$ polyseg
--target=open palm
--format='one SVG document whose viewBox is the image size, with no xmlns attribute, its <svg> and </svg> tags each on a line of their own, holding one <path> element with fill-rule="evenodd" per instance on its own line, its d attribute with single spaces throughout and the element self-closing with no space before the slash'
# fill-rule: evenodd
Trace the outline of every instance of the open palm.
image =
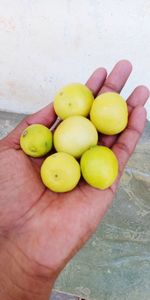
<svg viewBox="0 0 150 300">
<path fill-rule="evenodd" d="M 83 181 L 71 192 L 59 194 L 52 192 L 44 187 L 40 178 L 40 167 L 42 160 L 28 157 L 21 150 L 19 144 L 20 133 L 29 125 L 35 123 L 40 123 L 50 128 L 56 119 L 52 104 L 49 105 L 40 111 L 25 118 L 7 137 L 0 141 L 0 236 L 1 244 L 14 263 L 34 277 L 35 276 L 46 278 L 47 282 L 51 282 L 51 286 L 61 270 L 73 255 L 79 250 L 94 231 L 105 213 L 112 202 L 120 177 L 127 162 L 135 147 L 138 140 L 144 129 L 146 117 L 146 113 L 143 107 L 149 95 L 147 88 L 143 86 L 138 86 L 132 93 L 127 100 L 129 112 L 129 119 L 128 126 L 123 133 L 117 136 L 106 137 L 101 135 L 98 143 L 111 147 L 118 159 L 119 163 L 119 176 L 116 183 L 109 189 L 102 191 L 92 188 Z M 101 68 L 96 70 L 87 82 L 87 86 L 93 91 L 94 95 L 108 91 L 120 92 L 131 72 L 131 64 L 126 61 L 121 61 L 115 65 L 111 73 L 107 76 L 105 69 Z"/>
</svg>

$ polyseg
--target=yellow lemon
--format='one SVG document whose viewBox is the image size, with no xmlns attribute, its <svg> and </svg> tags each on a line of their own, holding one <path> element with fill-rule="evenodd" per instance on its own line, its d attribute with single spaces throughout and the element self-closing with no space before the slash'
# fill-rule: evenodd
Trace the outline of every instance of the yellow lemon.
<svg viewBox="0 0 150 300">
<path fill-rule="evenodd" d="M 39 124 L 35 124 L 28 126 L 22 133 L 20 139 L 20 145 L 23 151 L 28 155 L 32 157 L 40 157 L 46 154 L 51 150 L 52 146 L 52 133 L 48 128 L 43 125 Z"/>
<path fill-rule="evenodd" d="M 65 152 L 77 158 L 79 158 L 82 154 L 85 151 L 90 147 L 96 145 L 98 140 L 98 134 L 96 129 L 94 125 L 86 118 L 82 116 L 73 116 L 64 120 L 59 124 L 54 133 L 54 145 L 57 152 Z"/>
<path fill-rule="evenodd" d="M 51 190 L 55 192 L 64 192 L 71 191 L 78 184 L 80 177 L 81 173 L 80 170 L 80 166 L 76 159 L 67 153 L 60 152 L 52 155 L 47 158 L 46 158 L 41 167 L 41 177 L 44 184 L 47 187 Z"/>
<path fill-rule="evenodd" d="M 63 87 L 56 95 L 54 99 L 54 109 L 57 115 L 63 120 L 70 116 L 77 115 L 81 115 L 86 117 L 89 114 L 91 106 L 93 102 L 94 98 L 92 92 L 84 85 L 80 83 L 73 83 Z"/>
<path fill-rule="evenodd" d="M 102 146 L 96 146 L 91 148 L 84 153 L 81 158 L 80 164 L 81 166 L 81 170 L 83 177 L 88 184 L 94 187 L 102 190 L 107 188 L 111 186 L 115 180 L 117 176 L 118 172 L 118 162 L 116 157 L 114 153 L 109 148 Z"/>
<path fill-rule="evenodd" d="M 93 124 L 94 124 L 98 131 L 104 134 L 108 135 L 112 135 L 117 134 L 124 130 L 127 125 L 128 119 L 128 112 L 127 105 L 125 101 L 119 94 L 112 92 L 107 92 L 109 93 L 105 93 L 98 96 L 93 103 L 90 113 L 90 118 Z"/>
</svg>

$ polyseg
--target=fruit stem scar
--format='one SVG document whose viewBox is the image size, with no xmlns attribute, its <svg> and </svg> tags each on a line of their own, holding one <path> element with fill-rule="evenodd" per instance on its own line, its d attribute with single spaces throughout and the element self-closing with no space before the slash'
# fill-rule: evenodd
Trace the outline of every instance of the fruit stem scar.
<svg viewBox="0 0 150 300">
<path fill-rule="evenodd" d="M 63 94 L 63 92 L 60 92 L 60 96 L 64 95 Z"/>
<path fill-rule="evenodd" d="M 55 174 L 54 177 L 57 178 L 58 178 L 58 174 Z"/>
<path fill-rule="evenodd" d="M 33 145 L 30 149 L 31 152 L 36 152 L 37 151 L 35 147 Z"/>
<path fill-rule="evenodd" d="M 24 138 L 27 134 L 28 133 L 26 129 L 23 133 L 23 136 Z"/>
</svg>

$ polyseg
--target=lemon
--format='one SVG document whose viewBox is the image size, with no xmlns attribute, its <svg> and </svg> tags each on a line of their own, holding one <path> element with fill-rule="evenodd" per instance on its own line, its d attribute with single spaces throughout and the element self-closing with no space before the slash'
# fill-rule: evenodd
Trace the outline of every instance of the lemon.
<svg viewBox="0 0 150 300">
<path fill-rule="evenodd" d="M 60 152 L 52 155 L 47 158 L 46 158 L 41 167 L 41 177 L 44 184 L 47 187 L 51 190 L 55 192 L 64 192 L 71 191 L 78 184 L 80 177 L 81 173 L 80 170 L 80 166 L 76 159 L 67 153 Z"/>
<path fill-rule="evenodd" d="M 93 103 L 94 97 L 91 91 L 84 85 L 80 83 L 72 83 L 62 88 L 56 95 L 54 99 L 54 109 L 56 113 L 62 120 L 65 119 L 70 116 L 77 115 L 81 115 L 86 117 L 89 114 L 92 103 Z"/>
<path fill-rule="evenodd" d="M 73 116 L 64 120 L 59 124 L 54 133 L 54 145 L 57 152 L 65 152 L 77 158 L 79 158 L 82 154 L 85 151 L 90 147 L 96 145 L 98 140 L 98 134 L 96 129 L 92 123 L 86 118 L 82 116 Z"/>
<path fill-rule="evenodd" d="M 86 151 L 82 156 L 80 162 L 82 175 L 86 182 L 93 187 L 103 190 L 111 186 L 115 180 L 117 176 L 118 172 L 118 162 L 116 157 L 114 153 L 109 148 L 102 146 L 95 146 Z"/>
<path fill-rule="evenodd" d="M 98 131 L 104 134 L 108 135 L 112 135 L 117 134 L 124 130 L 127 125 L 128 119 L 128 112 L 127 105 L 125 101 L 119 94 L 113 92 L 110 92 L 102 94 L 101 95 L 97 97 L 93 103 L 90 113 L 90 118 L 93 124 L 94 124 Z"/>
<path fill-rule="evenodd" d="M 23 151 L 28 155 L 32 157 L 40 157 L 46 154 L 51 150 L 52 146 L 52 133 L 48 128 L 43 125 L 39 124 L 33 124 L 29 126 L 22 132 L 20 139 L 20 145 Z"/>
</svg>

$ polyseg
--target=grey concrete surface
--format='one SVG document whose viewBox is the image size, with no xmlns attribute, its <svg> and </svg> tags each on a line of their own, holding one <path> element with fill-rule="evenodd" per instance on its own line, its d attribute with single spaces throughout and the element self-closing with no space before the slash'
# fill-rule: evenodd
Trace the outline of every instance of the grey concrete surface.
<svg viewBox="0 0 150 300">
<path fill-rule="evenodd" d="M 7 135 L 7 133 L 8 133 L 22 120 L 25 116 L 26 115 L 13 113 L 5 112 L 1 112 L 0 110 L 0 139 Z"/>
<path fill-rule="evenodd" d="M 51 298 L 48 300 L 81 300 L 79 299 L 83 300 L 82 299 L 75 296 L 64 293 L 59 292 L 57 291 L 53 291 Z"/>
</svg>

